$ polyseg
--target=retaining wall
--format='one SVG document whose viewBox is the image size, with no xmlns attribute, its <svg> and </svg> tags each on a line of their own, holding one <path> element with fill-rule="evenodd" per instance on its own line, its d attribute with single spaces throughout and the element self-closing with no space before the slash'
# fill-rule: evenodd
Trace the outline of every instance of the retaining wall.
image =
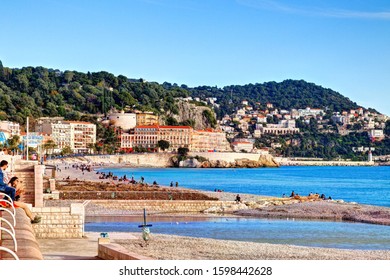
<svg viewBox="0 0 390 280">
<path fill-rule="evenodd" d="M 47 239 L 54 238 L 58 239 L 63 238 L 82 238 L 84 233 L 84 204 L 72 204 L 68 207 L 37 207 L 33 208 L 33 212 L 41 216 L 43 218 L 39 224 L 32 224 L 36 237 L 40 239 Z"/>
<path fill-rule="evenodd" d="M 162 213 L 185 212 L 201 212 L 214 207 L 219 207 L 228 209 L 238 204 L 233 201 L 205 201 L 191 200 L 183 201 L 151 200 L 146 201 L 144 200 L 134 200 L 130 201 L 124 200 L 109 201 L 101 200 L 92 200 L 86 207 L 86 215 L 89 216 L 114 215 L 125 215 L 134 212 L 142 212 L 144 208 L 149 213 Z"/>
</svg>

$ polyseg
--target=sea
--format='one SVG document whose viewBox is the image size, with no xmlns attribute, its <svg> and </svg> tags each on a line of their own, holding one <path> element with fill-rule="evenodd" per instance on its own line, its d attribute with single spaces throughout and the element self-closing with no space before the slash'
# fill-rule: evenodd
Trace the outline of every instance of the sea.
<svg viewBox="0 0 390 280">
<path fill-rule="evenodd" d="M 99 169 L 103 172 L 112 172 L 119 177 L 126 175 L 129 180 L 132 176 L 138 182 L 142 176 L 147 183 L 151 184 L 155 181 L 161 185 L 169 186 L 171 182 L 178 182 L 180 187 L 210 191 L 221 190 L 226 192 L 255 194 L 260 195 L 281 197 L 284 195 L 289 196 L 293 190 L 298 195 L 307 195 L 311 192 L 321 194 L 336 200 L 343 200 L 347 202 L 356 202 L 360 204 L 366 204 L 390 207 L 390 166 L 361 167 L 357 166 L 348 167 L 334 166 L 283 166 L 279 168 L 229 169 L 177 168 L 121 168 Z"/>
<path fill-rule="evenodd" d="M 232 169 L 138 168 L 121 168 L 99 169 L 103 172 L 111 172 L 120 177 L 125 175 L 129 178 L 133 177 L 137 180 L 144 176 L 146 182 L 152 184 L 155 180 L 158 184 L 169 186 L 171 182 L 178 182 L 180 187 L 202 190 L 213 191 L 218 190 L 240 194 L 245 193 L 280 197 L 284 194 L 288 195 L 293 191 L 301 195 L 307 195 L 311 192 L 330 196 L 334 199 L 365 204 L 390 207 L 390 167 L 386 166 L 362 167 L 341 167 L 285 166 L 278 168 Z M 346 222 L 326 221 L 313 221 L 294 219 L 265 219 L 242 217 L 191 217 L 171 216 L 167 217 L 159 216 L 148 216 L 148 223 L 152 223 L 151 232 L 156 233 L 171 234 L 184 236 L 281 244 L 300 245 L 318 247 L 370 250 L 390 250 L 390 226 Z M 143 217 L 87 217 L 85 230 L 97 232 L 133 232 L 140 231 L 139 226 L 143 221 Z"/>
</svg>

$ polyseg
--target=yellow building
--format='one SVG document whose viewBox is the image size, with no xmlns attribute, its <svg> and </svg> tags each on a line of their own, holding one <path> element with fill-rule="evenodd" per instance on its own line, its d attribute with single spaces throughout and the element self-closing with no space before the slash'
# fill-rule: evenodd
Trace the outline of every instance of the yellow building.
<svg viewBox="0 0 390 280">
<path fill-rule="evenodd" d="M 137 113 L 136 116 L 136 122 L 137 126 L 148 126 L 159 125 L 159 118 L 158 116 L 153 114 L 154 113 Z"/>
<path fill-rule="evenodd" d="M 134 130 L 134 134 L 121 134 L 121 149 L 127 151 L 131 151 L 136 147 L 141 147 L 149 149 L 156 149 L 158 146 L 158 141 L 163 140 L 168 141 L 170 145 L 168 150 L 176 150 L 181 147 L 189 148 L 190 151 L 201 152 L 213 150 L 214 151 L 231 151 L 231 149 L 224 132 L 218 132 L 210 130 L 193 130 L 193 128 L 189 126 L 161 126 L 156 125 L 152 126 L 137 126 Z"/>
</svg>

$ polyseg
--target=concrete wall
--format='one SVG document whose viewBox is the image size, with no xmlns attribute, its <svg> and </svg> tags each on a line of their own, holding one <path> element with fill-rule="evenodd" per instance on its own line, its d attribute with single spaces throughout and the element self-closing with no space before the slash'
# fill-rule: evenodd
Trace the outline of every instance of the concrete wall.
<svg viewBox="0 0 390 280">
<path fill-rule="evenodd" d="M 128 251 L 122 246 L 118 244 L 103 243 L 99 242 L 98 247 L 98 256 L 100 259 L 107 260 L 154 260 L 151 258 L 147 257 L 133 253 Z"/>
<path fill-rule="evenodd" d="M 37 238 L 58 238 L 82 238 L 84 231 L 84 205 L 80 203 L 81 204 L 71 204 L 70 207 L 37 207 L 33 208 L 33 212 L 41 216 L 43 218 L 39 224 L 34 224 L 32 225 Z"/>
</svg>

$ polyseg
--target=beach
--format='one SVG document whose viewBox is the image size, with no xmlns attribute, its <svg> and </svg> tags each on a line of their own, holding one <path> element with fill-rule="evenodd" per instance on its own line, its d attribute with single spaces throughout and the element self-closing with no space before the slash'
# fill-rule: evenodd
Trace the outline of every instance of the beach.
<svg viewBox="0 0 390 280">
<path fill-rule="evenodd" d="M 126 238 L 113 236 L 111 241 L 119 244 L 132 252 L 157 259 L 270 259 L 285 260 L 290 259 L 319 260 L 390 260 L 390 250 L 351 250 L 307 247 L 236 241 L 184 237 L 172 235 L 152 234 L 152 238 L 146 247 L 139 233 L 129 233 Z M 294 218 L 314 220 L 324 219 L 339 221 L 343 220 L 386 225 L 390 225 L 390 208 L 331 201 L 320 201 L 285 204 L 273 203 L 273 201 L 280 201 L 284 199 L 263 196 L 240 194 L 243 204 L 256 205 L 256 208 L 233 211 L 229 214 L 233 215 L 272 218 Z M 95 171 L 88 172 L 73 168 L 71 163 L 63 163 L 58 165 L 61 171 L 56 174 L 57 180 L 62 180 L 68 176 L 75 179 L 96 182 L 101 181 Z M 236 194 L 220 192 L 203 192 L 221 200 L 233 200 Z M 87 231 L 85 241 L 93 244 L 97 237 L 92 233 Z M 110 209 L 104 209 L 107 215 L 116 215 L 116 212 L 110 213 Z M 50 254 L 50 245 L 43 252 L 43 254 Z M 57 203 L 69 203 L 72 201 L 59 201 Z M 140 214 L 132 211 L 130 214 Z M 205 215 L 201 212 L 196 215 Z M 56 203 L 54 200 L 49 203 Z M 110 181 L 114 185 L 116 182 Z"/>
</svg>

